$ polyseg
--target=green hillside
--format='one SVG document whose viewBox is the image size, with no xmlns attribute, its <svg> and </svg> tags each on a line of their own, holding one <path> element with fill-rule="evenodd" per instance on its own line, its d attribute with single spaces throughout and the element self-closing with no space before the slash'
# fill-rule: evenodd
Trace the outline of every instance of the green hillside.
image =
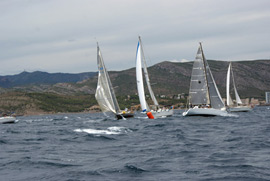
<svg viewBox="0 0 270 181">
<path fill-rule="evenodd" d="M 7 89 L 5 88 L 0 88 L 0 112 L 14 112 L 17 114 L 32 114 L 47 113 L 70 112 L 78 112 L 89 111 L 89 108 L 97 104 L 94 96 L 97 83 L 97 75 L 90 78 L 76 83 L 39 84 L 20 86 Z M 190 82 L 190 78 L 193 62 L 183 63 L 162 62 L 148 68 L 150 78 L 153 90 L 155 93 L 160 104 L 165 105 L 180 105 L 185 102 L 185 99 L 175 99 L 178 94 L 185 95 L 185 98 L 188 94 Z M 265 100 L 265 92 L 270 90 L 270 60 L 257 60 L 255 61 L 245 61 L 233 62 L 233 69 L 238 91 L 241 98 L 256 98 L 261 100 Z M 135 68 L 126 70 L 109 72 L 111 79 L 113 85 L 121 108 L 135 106 L 139 104 L 136 81 Z M 222 97 L 225 98 L 225 85 L 228 62 L 222 61 L 217 61 L 209 60 L 208 62 Z"/>
</svg>

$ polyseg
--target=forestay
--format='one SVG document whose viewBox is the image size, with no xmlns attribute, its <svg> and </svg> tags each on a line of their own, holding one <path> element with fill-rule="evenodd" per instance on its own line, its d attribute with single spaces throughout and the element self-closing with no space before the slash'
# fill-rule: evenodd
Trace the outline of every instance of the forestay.
<svg viewBox="0 0 270 181">
<path fill-rule="evenodd" d="M 203 58 L 205 62 L 206 66 L 206 73 L 207 79 L 209 90 L 209 94 L 211 105 L 211 107 L 216 109 L 220 109 L 225 107 L 224 102 L 223 102 L 217 87 L 212 74 L 209 66 L 203 54 Z"/>
<path fill-rule="evenodd" d="M 151 98 L 155 106 L 158 107 L 159 105 L 155 96 L 152 89 L 150 81 L 148 72 L 147 67 L 147 66 L 143 50 L 141 40 L 139 36 L 139 40 L 141 47 L 140 45 L 141 49 L 141 59 L 143 62 L 143 68 L 146 82 L 150 95 Z"/>
</svg>

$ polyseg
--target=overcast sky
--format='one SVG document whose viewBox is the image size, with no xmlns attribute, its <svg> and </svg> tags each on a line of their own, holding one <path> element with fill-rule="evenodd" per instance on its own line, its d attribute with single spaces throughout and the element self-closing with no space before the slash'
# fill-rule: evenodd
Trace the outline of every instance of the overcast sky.
<svg viewBox="0 0 270 181">
<path fill-rule="evenodd" d="M 96 41 L 98 41 L 108 70 L 123 70 L 135 66 L 136 48 L 139 34 L 141 36 L 149 66 L 167 60 L 194 60 L 199 41 L 203 42 L 204 53 L 207 59 L 234 60 L 270 59 L 270 0 L 265 0 L 0 0 L 0 75 L 10 75 L 19 73 L 23 71 L 37 71 L 76 73 L 93 71 L 97 71 L 96 58 Z"/>
</svg>

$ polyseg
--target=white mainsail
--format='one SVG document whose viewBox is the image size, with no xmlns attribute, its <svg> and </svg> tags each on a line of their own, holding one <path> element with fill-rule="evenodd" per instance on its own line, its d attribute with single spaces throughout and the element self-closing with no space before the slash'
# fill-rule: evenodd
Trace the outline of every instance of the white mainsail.
<svg viewBox="0 0 270 181">
<path fill-rule="evenodd" d="M 228 68 L 227 76 L 226 85 L 227 102 L 227 105 L 230 106 L 234 105 L 233 104 L 233 102 L 230 95 L 230 74 L 232 73 L 233 89 L 234 89 L 235 97 L 237 104 L 242 104 L 242 102 L 236 88 L 233 72 L 232 67 L 231 61 Z"/>
<path fill-rule="evenodd" d="M 145 98 L 144 85 L 143 80 L 141 58 L 141 47 L 140 42 L 139 40 L 137 48 L 136 63 L 136 72 L 137 86 L 139 98 L 141 106 L 141 108 L 143 111 L 147 111 L 148 106 Z"/>
<path fill-rule="evenodd" d="M 114 91 L 109 77 L 108 73 L 104 64 L 104 63 L 101 52 L 98 45 L 97 46 L 97 61 L 99 74 L 98 72 L 98 80 L 97 87 L 95 95 L 97 101 L 103 113 L 104 112 L 109 112 L 118 113 L 120 110 Z"/>
<path fill-rule="evenodd" d="M 233 71 L 232 67 L 231 65 L 231 69 L 232 75 L 233 83 L 235 95 L 236 100 L 237 104 L 243 104 L 237 91 L 235 83 Z"/>
<path fill-rule="evenodd" d="M 147 69 L 147 66 L 143 51 L 141 40 L 140 36 L 137 48 L 136 65 L 136 70 L 137 86 L 139 97 L 141 105 L 143 111 L 150 111 L 150 110 L 145 98 L 144 86 L 143 81 L 142 68 L 143 66 L 144 74 L 145 78 L 149 93 L 150 93 L 150 96 L 153 102 L 156 107 L 156 110 L 159 106 L 159 105 L 151 87 L 151 85 Z"/>
<path fill-rule="evenodd" d="M 226 90 L 227 104 L 229 106 L 233 105 L 233 102 L 230 95 L 230 76 L 231 68 L 231 64 L 230 62 L 227 73 L 226 86 Z"/>
</svg>

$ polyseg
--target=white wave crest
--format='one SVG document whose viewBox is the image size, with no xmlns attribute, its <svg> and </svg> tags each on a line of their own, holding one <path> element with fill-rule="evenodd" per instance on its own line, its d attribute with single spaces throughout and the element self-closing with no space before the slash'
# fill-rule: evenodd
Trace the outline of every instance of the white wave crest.
<svg viewBox="0 0 270 181">
<path fill-rule="evenodd" d="M 129 129 L 124 127 L 119 127 L 113 126 L 115 127 L 111 127 L 107 128 L 108 130 L 116 132 L 124 133 L 133 132 Z"/>
<path fill-rule="evenodd" d="M 85 132 L 89 134 L 101 135 L 103 134 L 110 135 L 114 135 L 130 132 L 132 131 L 123 127 L 110 127 L 105 130 L 93 129 L 76 129 L 73 131 L 78 132 Z"/>
<path fill-rule="evenodd" d="M 225 113 L 220 116 L 227 117 L 236 117 L 236 118 L 240 116 L 235 114 L 229 113 Z"/>
</svg>

